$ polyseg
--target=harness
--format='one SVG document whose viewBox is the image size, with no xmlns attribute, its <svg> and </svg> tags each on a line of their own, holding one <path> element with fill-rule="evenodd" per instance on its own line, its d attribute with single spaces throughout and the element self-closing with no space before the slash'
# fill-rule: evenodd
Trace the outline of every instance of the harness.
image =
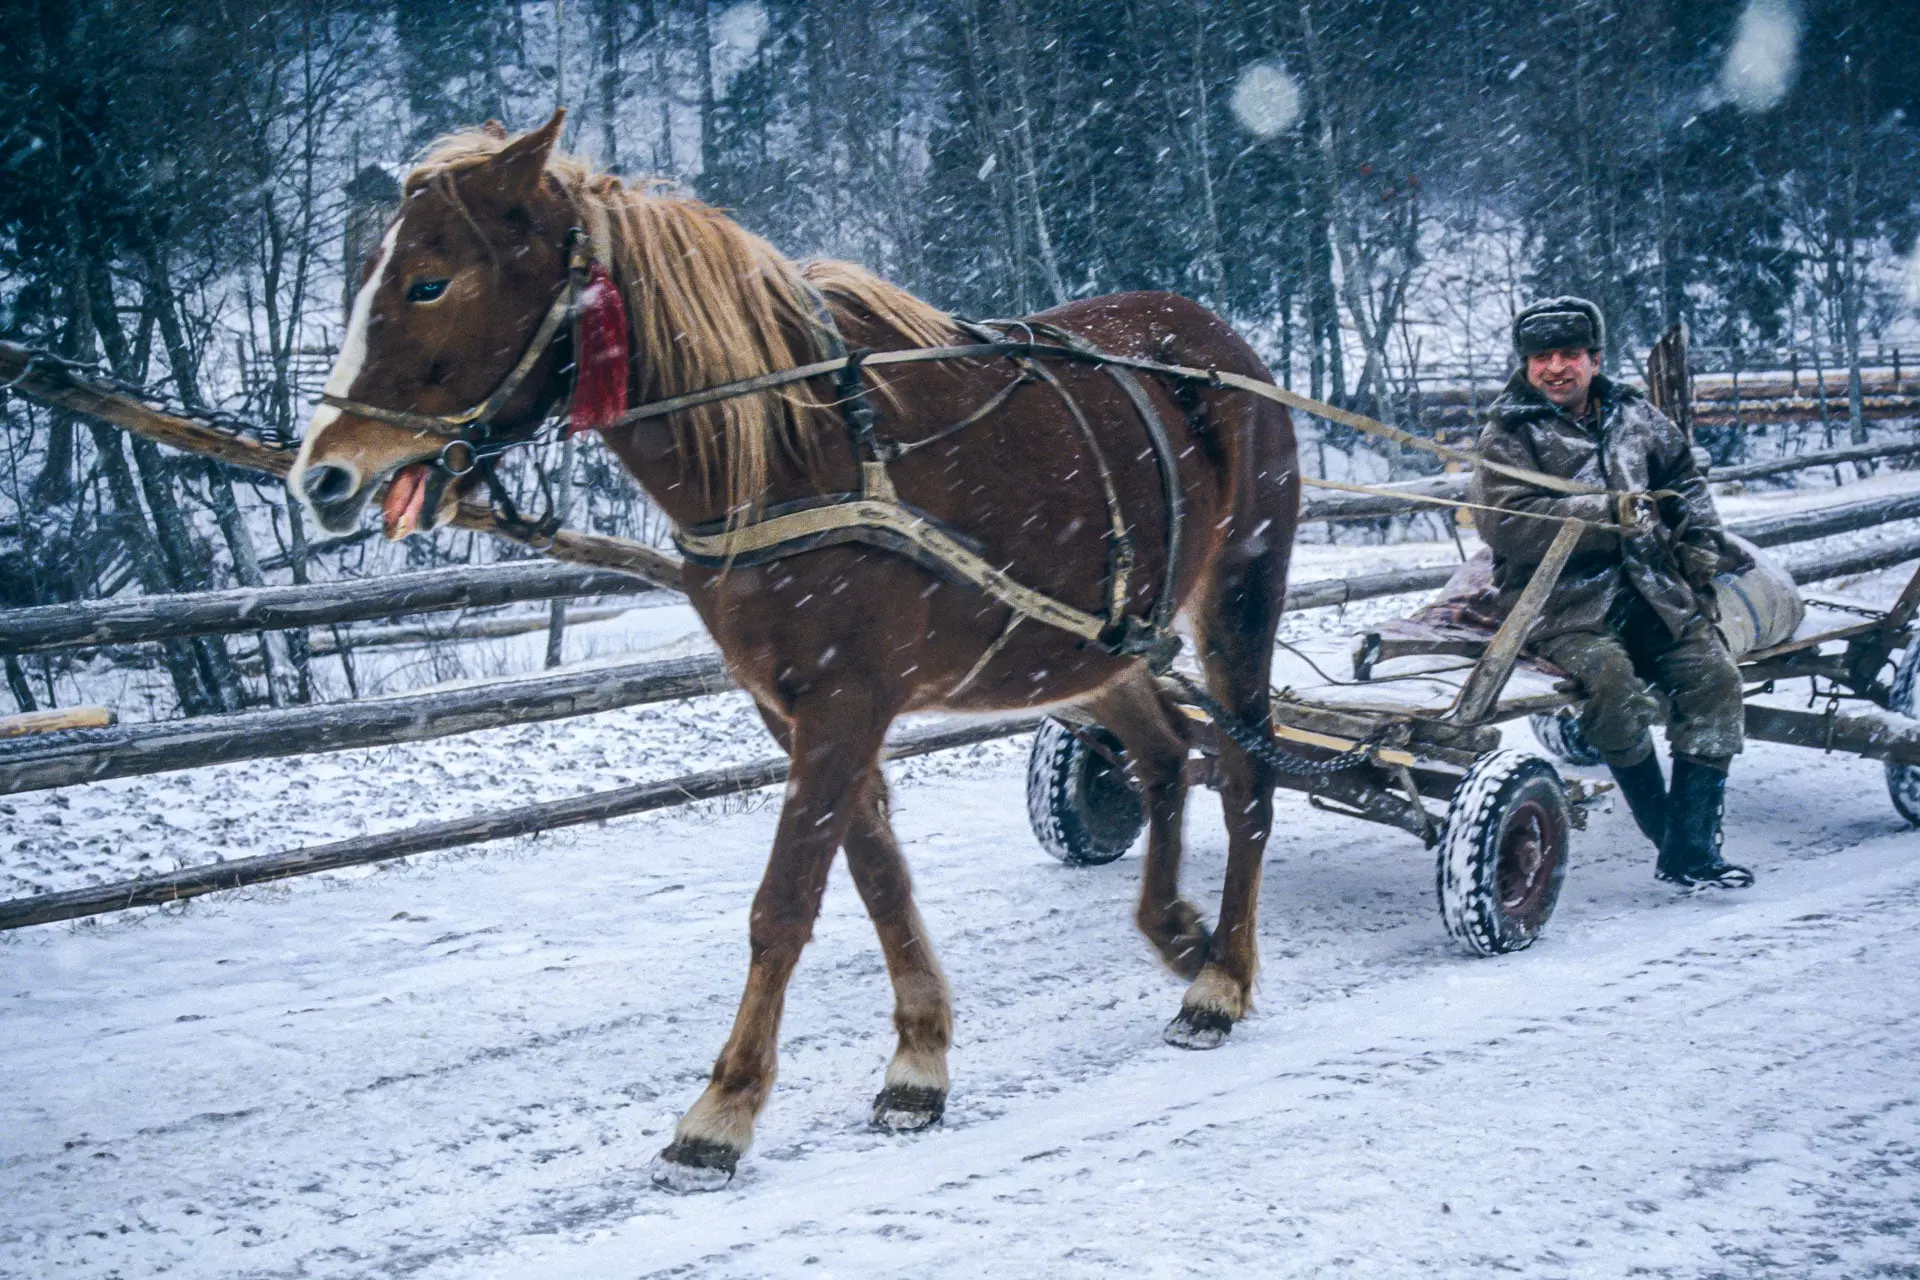
<svg viewBox="0 0 1920 1280">
<path fill-rule="evenodd" d="M 1105 363 L 1102 352 L 1062 329 L 1025 322 L 959 323 L 976 346 L 942 349 L 949 359 L 1001 355 L 1013 360 L 1018 376 L 967 416 L 921 440 L 900 442 L 879 439 L 863 373 L 866 365 L 900 353 L 849 351 L 823 300 L 810 290 L 827 365 L 833 363 L 837 404 L 849 431 L 862 476 L 861 492 L 818 495 L 769 507 L 744 526 L 717 520 L 677 530 L 673 539 L 687 562 L 710 567 L 762 563 L 821 547 L 859 542 L 897 553 L 944 577 L 978 589 L 1012 611 L 1006 629 L 956 689 L 968 685 L 1022 621 L 1029 619 L 1064 631 L 1118 656 L 1143 656 L 1156 671 L 1165 670 L 1180 646 L 1173 630 L 1179 560 L 1184 541 L 1185 505 L 1173 444 L 1159 412 L 1131 372 Z M 899 498 L 888 471 L 888 463 L 982 421 L 1024 386 L 1036 383 L 1050 387 L 1063 403 L 1090 452 L 1106 510 L 1110 552 L 1104 610 L 1091 614 L 1021 583 L 987 558 L 987 548 Z M 1084 411 L 1056 376 L 1036 357 L 1051 345 L 1098 362 L 1127 395 L 1139 415 L 1158 468 L 1167 518 L 1165 577 L 1148 617 L 1129 614 L 1130 581 L 1138 558 L 1131 526 L 1123 513 L 1109 463 Z M 1026 340 L 1009 342 L 995 330 L 1016 325 L 1027 330 Z M 625 418 L 657 416 L 648 405 Z"/>
</svg>

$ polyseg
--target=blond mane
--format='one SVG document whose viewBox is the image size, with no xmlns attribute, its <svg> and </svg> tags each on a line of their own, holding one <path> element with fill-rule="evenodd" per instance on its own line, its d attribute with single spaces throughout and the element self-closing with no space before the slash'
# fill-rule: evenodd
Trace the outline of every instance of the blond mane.
<svg viewBox="0 0 1920 1280">
<path fill-rule="evenodd" d="M 710 205 L 690 197 L 628 186 L 613 175 L 595 173 L 581 158 L 555 151 L 546 162 L 546 175 L 574 207 L 581 226 L 610 248 L 610 267 L 624 295 L 644 381 L 637 394 L 647 400 L 670 397 L 796 365 L 817 358 L 813 348 L 795 349 L 794 336 L 812 334 L 818 329 L 803 281 L 845 306 L 867 313 L 915 346 L 953 342 L 956 332 L 951 316 L 852 263 L 828 260 L 796 263 Z M 751 514 L 763 500 L 775 451 L 805 466 L 816 458 L 816 431 L 836 428 L 839 416 L 804 386 L 729 400 L 672 416 L 680 448 L 694 459 L 700 482 L 736 521 Z M 451 135 L 433 144 L 407 179 L 407 192 L 431 185 L 473 222 L 454 189 L 454 176 L 484 164 L 508 143 L 506 138 L 478 130 Z"/>
</svg>

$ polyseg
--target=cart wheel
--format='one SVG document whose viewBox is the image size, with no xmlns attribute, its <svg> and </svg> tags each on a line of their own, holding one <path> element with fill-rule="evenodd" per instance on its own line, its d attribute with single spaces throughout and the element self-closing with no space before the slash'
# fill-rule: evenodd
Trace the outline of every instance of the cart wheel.
<svg viewBox="0 0 1920 1280">
<path fill-rule="evenodd" d="M 1476 761 L 1454 795 L 1438 849 L 1436 878 L 1440 910 L 1448 933 L 1476 954 L 1491 955 L 1524 949 L 1537 938 L 1555 907 L 1567 866 L 1569 815 L 1563 783 L 1554 767 L 1541 757 L 1503 748 Z"/>
<path fill-rule="evenodd" d="M 1121 757 L 1123 747 L 1111 733 L 1097 726 L 1076 731 L 1058 720 L 1047 718 L 1036 732 L 1029 757 L 1027 795 L 1030 824 L 1043 849 L 1069 866 L 1101 865 L 1117 859 L 1127 851 L 1145 824 L 1145 812 L 1131 775 L 1108 759 Z M 1104 755 L 1083 737 L 1106 749 Z"/>
<path fill-rule="evenodd" d="M 1603 763 L 1603 757 L 1587 741 L 1579 728 L 1578 714 L 1570 708 L 1562 708 L 1553 712 L 1535 713 L 1528 718 L 1536 740 L 1546 752 L 1565 763 L 1581 766 L 1594 766 Z"/>
<path fill-rule="evenodd" d="M 1909 642 L 1904 656 L 1897 668 L 1887 709 L 1912 718 L 1920 718 L 1920 639 Z M 1920 766 L 1889 761 L 1884 764 L 1888 787 L 1895 809 L 1912 824 L 1920 825 Z"/>
</svg>

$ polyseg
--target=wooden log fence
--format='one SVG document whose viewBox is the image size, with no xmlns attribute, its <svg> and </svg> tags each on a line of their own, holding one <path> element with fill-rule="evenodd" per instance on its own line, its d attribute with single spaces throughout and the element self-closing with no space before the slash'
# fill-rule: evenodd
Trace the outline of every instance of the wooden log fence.
<svg viewBox="0 0 1920 1280">
<path fill-rule="evenodd" d="M 591 595 L 630 595 L 656 590 L 653 584 L 619 571 L 546 561 L 524 561 L 473 567 L 441 569 L 316 585 L 265 587 L 77 602 L 9 611 L 0 630 L 0 655 L 201 635 L 322 626 L 400 615 L 478 608 Z"/>
<path fill-rule="evenodd" d="M 227 589 L 207 592 L 88 601 L 9 611 L 0 632 L 0 655 L 16 655 L 62 648 L 152 641 L 191 636 L 332 625 L 377 618 L 597 595 L 627 596 L 655 590 L 653 584 L 622 572 L 544 560 L 437 570 L 317 585 Z M 1731 522 L 1729 527 L 1763 546 L 1782 545 L 1920 516 L 1920 493 L 1886 497 L 1805 512 Z M 1321 607 L 1384 594 L 1370 585 L 1379 574 L 1352 579 L 1300 584 L 1289 595 L 1289 608 Z M 1344 519 L 1416 509 L 1416 502 L 1365 495 L 1336 494 L 1338 511 L 1320 509 L 1314 518 Z M 1408 492 L 1443 494 L 1465 482 L 1449 475 L 1400 485 Z M 430 628 L 409 629 L 394 642 L 436 638 Z M 479 625 L 473 635 L 519 634 L 513 626 L 492 630 Z M 1854 459 L 1869 451 L 1843 450 Z"/>
<path fill-rule="evenodd" d="M 0 795 L 247 760 L 422 741 L 484 729 L 549 720 L 726 691 L 734 687 L 716 654 L 688 658 L 592 668 L 423 694 L 138 724 L 0 743 Z M 1373 598 L 1438 588 L 1450 577 L 1455 566 L 1435 566 L 1299 584 L 1288 593 L 1287 611 L 1336 606 Z"/>
<path fill-rule="evenodd" d="M 0 795 L 262 758 L 423 741 L 497 727 L 539 722 L 727 691 L 735 687 L 716 654 L 586 669 L 404 696 L 157 722 L 0 740 Z"/>
<path fill-rule="evenodd" d="M 1920 492 L 1916 492 L 1799 512 L 1727 522 L 1728 529 L 1764 548 L 1807 541 L 1881 526 L 1888 523 L 1920 517 Z"/>
<path fill-rule="evenodd" d="M 788 761 L 769 757 L 753 763 L 435 823 L 318 846 L 195 867 L 167 874 L 0 902 L 0 930 L 16 929 L 138 907 L 164 905 L 209 893 L 614 818 L 779 785 L 787 779 Z M 896 760 L 1027 733 L 1038 727 L 1038 717 L 979 722 L 907 736 L 887 746 L 886 758 Z"/>
<path fill-rule="evenodd" d="M 734 687 L 717 655 L 600 667 L 407 696 L 76 731 L 0 741 L 0 795 L 247 760 L 422 741 L 486 729 L 569 717 L 726 691 Z M 1288 612 L 1434 590 L 1444 585 L 1458 565 L 1436 565 L 1299 584 L 1288 593 Z M 1857 575 L 1920 559 L 1920 534 L 1908 538 L 1792 563 L 1788 567 L 1800 584 Z"/>
</svg>

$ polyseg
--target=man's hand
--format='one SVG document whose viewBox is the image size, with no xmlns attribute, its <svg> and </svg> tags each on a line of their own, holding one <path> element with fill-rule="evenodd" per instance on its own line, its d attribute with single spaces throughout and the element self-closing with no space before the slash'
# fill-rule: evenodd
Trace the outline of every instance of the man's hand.
<svg viewBox="0 0 1920 1280">
<path fill-rule="evenodd" d="M 1652 494 L 1635 491 L 1618 493 L 1616 503 L 1616 519 L 1624 535 L 1649 531 L 1659 516 L 1657 504 Z"/>
<path fill-rule="evenodd" d="M 1695 591 L 1704 595 L 1711 595 L 1713 591 L 1713 582 L 1722 558 L 1719 549 L 1696 542 L 1683 542 L 1676 545 L 1675 552 L 1683 577 Z"/>
</svg>

